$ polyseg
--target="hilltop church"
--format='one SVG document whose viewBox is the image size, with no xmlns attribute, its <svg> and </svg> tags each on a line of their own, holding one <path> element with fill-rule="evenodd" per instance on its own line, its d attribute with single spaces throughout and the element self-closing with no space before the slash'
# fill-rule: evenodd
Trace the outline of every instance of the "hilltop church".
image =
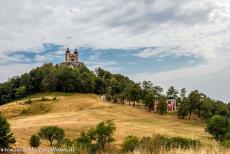
<svg viewBox="0 0 230 154">
<path fill-rule="evenodd" d="M 72 54 L 71 52 L 68 47 L 65 54 L 65 64 L 71 68 L 77 67 L 83 64 L 82 62 L 79 62 L 79 58 L 78 55 L 79 57 L 78 51 L 76 48 Z"/>
</svg>

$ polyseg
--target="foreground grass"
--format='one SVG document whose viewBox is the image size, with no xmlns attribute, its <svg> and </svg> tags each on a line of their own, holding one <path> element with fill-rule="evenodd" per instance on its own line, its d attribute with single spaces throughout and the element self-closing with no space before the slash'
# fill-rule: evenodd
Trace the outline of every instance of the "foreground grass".
<svg viewBox="0 0 230 154">
<path fill-rule="evenodd" d="M 171 136 L 179 136 L 187 138 L 198 139 L 205 144 L 208 145 L 216 146 L 217 144 L 208 133 L 204 131 L 205 124 L 194 120 L 180 120 L 173 114 L 169 114 L 162 116 L 155 113 L 150 113 L 143 109 L 126 105 L 114 104 L 102 101 L 99 96 L 92 94 L 79 94 L 73 93 L 69 94 L 61 93 L 42 93 L 33 95 L 21 100 L 0 106 L 0 112 L 8 118 L 13 132 L 17 140 L 16 147 L 29 147 L 28 143 L 29 137 L 40 129 L 42 126 L 55 125 L 64 129 L 67 137 L 73 139 L 77 137 L 82 130 L 92 127 L 102 121 L 113 119 L 117 129 L 114 135 L 115 140 L 114 149 L 119 147 L 125 137 L 129 135 L 133 135 L 141 137 L 144 136 L 150 136 L 153 134 L 159 134 Z M 25 104 L 24 102 L 29 99 L 33 100 L 31 104 Z M 47 147 L 48 143 L 43 143 L 41 147 Z M 42 97 L 48 98 L 48 100 L 41 101 Z M 57 97 L 57 100 L 53 101 L 53 97 Z M 22 111 L 26 109 L 29 109 L 24 113 Z"/>
</svg>

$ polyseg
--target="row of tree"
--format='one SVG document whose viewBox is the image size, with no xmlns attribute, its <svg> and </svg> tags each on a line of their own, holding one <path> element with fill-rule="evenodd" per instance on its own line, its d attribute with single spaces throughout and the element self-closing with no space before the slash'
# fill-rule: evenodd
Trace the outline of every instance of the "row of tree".
<svg viewBox="0 0 230 154">
<path fill-rule="evenodd" d="M 28 73 L 15 77 L 4 83 L 0 83 L 0 105 L 16 99 L 22 98 L 33 93 L 49 91 L 73 92 L 90 93 L 105 94 L 106 99 L 113 102 L 119 102 L 123 103 L 127 102 L 131 105 L 135 106 L 137 102 L 141 102 L 151 111 L 156 101 L 158 101 L 157 110 L 163 115 L 167 110 L 166 100 L 170 97 L 176 99 L 178 108 L 178 117 L 182 119 L 186 117 L 191 118 L 192 113 L 196 114 L 200 118 L 207 120 L 214 115 L 223 115 L 229 117 L 230 115 L 230 105 L 218 100 L 213 100 L 203 93 L 195 90 L 186 95 L 186 89 L 184 88 L 179 91 L 175 88 L 171 86 L 164 95 L 164 88 L 155 85 L 149 81 L 144 81 L 141 83 L 135 83 L 127 77 L 120 74 L 113 74 L 100 68 L 97 69 L 93 72 L 83 65 L 79 67 L 72 69 L 64 65 L 54 65 L 50 63 L 32 70 Z"/>
</svg>

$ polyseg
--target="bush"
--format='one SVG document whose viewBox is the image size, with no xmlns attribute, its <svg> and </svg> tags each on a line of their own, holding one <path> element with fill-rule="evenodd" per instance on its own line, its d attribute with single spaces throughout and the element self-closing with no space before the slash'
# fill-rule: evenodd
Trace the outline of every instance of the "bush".
<svg viewBox="0 0 230 154">
<path fill-rule="evenodd" d="M 157 154 L 161 152 L 161 148 L 162 149 L 164 148 L 161 143 L 160 135 L 155 135 L 151 137 L 143 137 L 140 141 L 138 149 L 141 151 L 145 151 L 147 153 L 152 153 Z"/>
<path fill-rule="evenodd" d="M 223 140 L 221 143 L 224 147 L 229 148 L 230 148 L 230 140 Z"/>
<path fill-rule="evenodd" d="M 135 136 L 127 136 L 124 140 L 122 144 L 122 151 L 125 152 L 133 152 L 135 150 L 139 143 L 139 138 Z"/>
<path fill-rule="evenodd" d="M 25 104 L 31 104 L 32 102 L 32 101 L 29 97 L 29 99 L 25 101 Z"/>
<path fill-rule="evenodd" d="M 59 128 L 55 126 L 47 126 L 49 127 L 45 127 L 41 128 L 38 134 L 41 138 L 48 140 L 50 142 L 50 146 L 54 145 L 53 144 L 53 142 L 55 139 L 58 143 L 59 144 L 64 137 L 65 136 L 64 131 L 62 128 Z"/>
<path fill-rule="evenodd" d="M 223 141 L 221 140 L 225 139 L 225 135 L 227 136 L 228 129 L 230 128 L 230 123 L 229 119 L 228 119 L 224 116 L 220 115 L 216 115 L 214 116 L 208 121 L 207 128 L 208 132 L 212 134 L 217 141 Z"/>
<path fill-rule="evenodd" d="M 13 133 L 11 133 L 10 128 L 10 124 L 8 123 L 6 118 L 4 118 L 1 114 L 0 116 L 0 148 L 9 148 L 12 143 L 13 145 L 16 141 L 14 137 L 13 138 Z"/>
<path fill-rule="evenodd" d="M 30 138 L 30 143 L 29 143 L 31 147 L 38 147 L 40 144 L 40 137 L 39 136 L 34 134 L 34 136 L 33 134 Z"/>
</svg>

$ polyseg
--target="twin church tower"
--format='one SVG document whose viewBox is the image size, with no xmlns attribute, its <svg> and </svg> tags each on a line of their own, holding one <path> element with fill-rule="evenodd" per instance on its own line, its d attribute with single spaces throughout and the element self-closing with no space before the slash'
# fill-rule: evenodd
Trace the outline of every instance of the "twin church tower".
<svg viewBox="0 0 230 154">
<path fill-rule="evenodd" d="M 83 64 L 82 62 L 79 62 L 79 56 L 78 51 L 76 48 L 72 54 L 71 52 L 68 47 L 67 49 L 66 49 L 65 58 L 65 64 L 69 66 L 71 68 L 79 66 Z"/>
</svg>

